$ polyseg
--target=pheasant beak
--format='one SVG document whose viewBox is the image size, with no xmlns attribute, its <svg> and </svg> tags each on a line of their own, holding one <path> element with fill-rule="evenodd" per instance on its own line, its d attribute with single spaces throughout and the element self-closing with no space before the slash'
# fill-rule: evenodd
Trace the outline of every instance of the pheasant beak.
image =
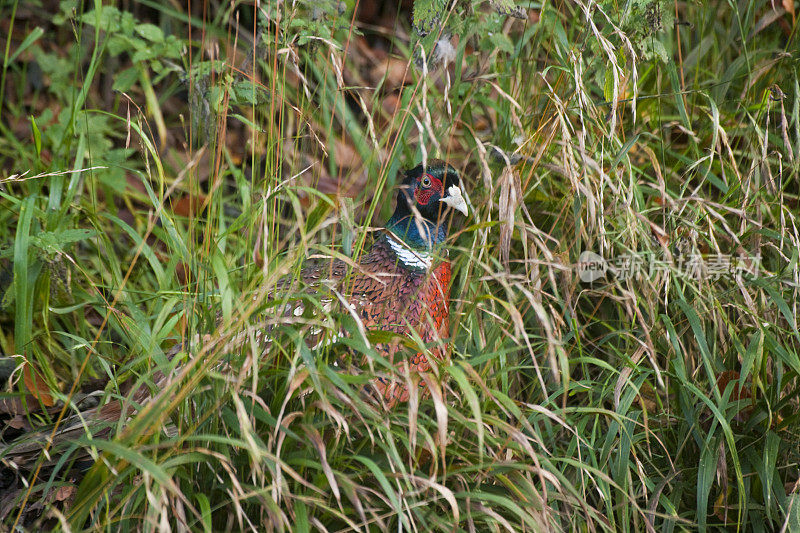
<svg viewBox="0 0 800 533">
<path fill-rule="evenodd" d="M 457 210 L 466 216 L 468 215 L 468 207 L 461 190 L 458 186 L 452 185 L 447 190 L 447 196 L 440 199 L 440 201 L 453 208 Z"/>
</svg>

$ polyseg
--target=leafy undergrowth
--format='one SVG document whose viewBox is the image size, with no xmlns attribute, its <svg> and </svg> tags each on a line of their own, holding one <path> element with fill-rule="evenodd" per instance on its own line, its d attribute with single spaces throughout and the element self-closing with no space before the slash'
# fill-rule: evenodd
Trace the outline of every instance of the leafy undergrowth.
<svg viewBox="0 0 800 533">
<path fill-rule="evenodd" d="M 0 22 L 6 39 L 0 97 L 0 374 L 0 520 L 4 528 L 231 530 L 690 530 L 694 529 L 795 530 L 800 527 L 800 333 L 797 326 L 800 100 L 797 2 L 458 2 L 417 1 L 412 22 L 406 2 L 359 6 L 331 1 L 247 4 L 193 3 L 191 13 L 172 3 L 123 3 L 129 10 L 65 1 L 38 6 L 12 1 Z M 458 168 L 473 211 L 451 225 L 450 256 L 454 263 L 450 361 L 423 377 L 397 371 L 370 348 L 382 334 L 361 335 L 347 315 L 327 316 L 313 294 L 284 285 L 311 255 L 358 255 L 390 213 L 397 171 L 436 155 Z M 365 387 L 376 374 L 425 383 L 429 393 L 389 411 Z M 312 351 L 304 339 L 320 330 L 332 335 L 343 326 L 353 335 Z M 297 299 L 321 312 L 285 317 L 285 303 Z M 606 271 L 600 278 L 575 266 L 592 257 Z"/>
</svg>

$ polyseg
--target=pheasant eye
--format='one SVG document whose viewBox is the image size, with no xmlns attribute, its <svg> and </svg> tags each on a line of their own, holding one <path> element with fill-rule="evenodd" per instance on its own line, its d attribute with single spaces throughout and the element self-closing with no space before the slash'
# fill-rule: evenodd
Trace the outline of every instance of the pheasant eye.
<svg viewBox="0 0 800 533">
<path fill-rule="evenodd" d="M 428 174 L 424 175 L 421 181 L 423 188 L 429 188 L 431 185 L 431 178 Z"/>
</svg>

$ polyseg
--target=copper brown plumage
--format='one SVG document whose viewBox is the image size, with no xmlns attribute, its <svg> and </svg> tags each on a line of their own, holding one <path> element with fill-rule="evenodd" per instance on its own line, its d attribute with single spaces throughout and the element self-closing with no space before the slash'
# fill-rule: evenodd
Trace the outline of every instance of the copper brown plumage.
<svg viewBox="0 0 800 533">
<path fill-rule="evenodd" d="M 366 329 L 387 331 L 409 337 L 415 331 L 429 348 L 428 353 L 441 362 L 446 356 L 444 341 L 449 335 L 449 290 L 451 267 L 447 252 L 440 247 L 446 237 L 445 213 L 448 205 L 465 213 L 466 205 L 457 184 L 458 175 L 452 167 L 441 161 L 433 160 L 425 168 L 421 165 L 407 172 L 398 194 L 395 212 L 371 248 L 354 265 L 338 260 L 306 266 L 298 277 L 313 290 L 322 290 L 323 284 L 343 295 Z M 403 383 L 379 379 L 372 384 L 389 404 L 407 400 L 409 392 Z M 425 352 L 419 352 L 408 359 L 410 370 L 428 372 L 432 366 Z M 395 364 L 402 364 L 397 358 L 400 342 L 376 345 L 379 353 Z"/>
</svg>

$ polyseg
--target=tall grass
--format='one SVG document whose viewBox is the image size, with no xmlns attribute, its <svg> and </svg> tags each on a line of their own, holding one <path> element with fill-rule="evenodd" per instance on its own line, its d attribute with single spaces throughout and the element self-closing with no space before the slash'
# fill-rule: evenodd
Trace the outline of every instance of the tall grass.
<svg viewBox="0 0 800 533">
<path fill-rule="evenodd" d="M 5 527 L 81 529 L 424 530 L 793 530 L 800 527 L 799 341 L 797 322 L 800 119 L 796 3 L 748 2 L 585 2 L 522 3 L 527 19 L 505 17 L 483 3 L 451 5 L 442 13 L 456 49 L 452 64 L 441 66 L 418 48 L 406 13 L 398 9 L 391 29 L 328 3 L 206 4 L 185 12 L 173 4 L 135 3 L 127 10 L 62 3 L 51 24 L 15 4 L 3 66 L 4 86 L 0 126 L 0 226 L 3 278 L 0 345 L 17 369 L 3 395 L 0 516 Z M 286 282 L 310 256 L 358 256 L 372 241 L 370 229 L 388 219 L 397 171 L 436 154 L 460 169 L 473 209 L 466 221 L 451 226 L 450 256 L 454 263 L 450 361 L 424 376 L 409 375 L 381 358 L 371 346 L 386 335 L 360 332 L 349 316 L 323 313 L 316 295 Z M 430 392 L 390 411 L 363 390 L 375 374 L 425 383 Z M 584 250 L 607 257 L 616 271 L 588 284 L 574 268 Z M 314 329 L 333 335 L 343 326 L 351 337 L 312 351 L 304 340 Z M 296 299 L 321 312 L 285 317 L 285 304 Z M 44 23 L 61 50 L 32 27 Z M 419 338 L 407 340 L 410 350 L 424 349 Z M 709 266 L 729 258 L 729 272 Z M 622 259 L 643 262 L 640 272 Z"/>
</svg>

